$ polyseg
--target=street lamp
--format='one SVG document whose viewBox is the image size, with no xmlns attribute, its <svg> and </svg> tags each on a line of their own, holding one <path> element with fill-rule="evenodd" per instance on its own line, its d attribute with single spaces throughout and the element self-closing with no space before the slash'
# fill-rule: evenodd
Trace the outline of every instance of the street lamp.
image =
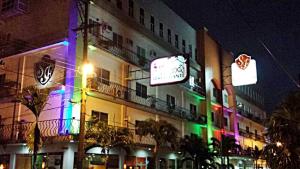
<svg viewBox="0 0 300 169">
<path fill-rule="evenodd" d="M 90 63 L 87 62 L 83 64 L 82 69 L 82 74 L 81 95 L 81 102 L 80 121 L 80 127 L 79 136 L 78 155 L 78 164 L 79 164 L 78 168 L 81 169 L 82 169 L 84 154 L 85 154 L 84 149 L 85 130 L 85 124 L 86 106 L 86 102 L 87 94 L 86 96 L 87 88 L 87 79 L 89 74 L 90 76 L 93 72 L 93 65 Z"/>
<path fill-rule="evenodd" d="M 277 147 L 281 147 L 282 145 L 283 144 L 279 141 L 277 141 L 276 144 Z"/>
</svg>

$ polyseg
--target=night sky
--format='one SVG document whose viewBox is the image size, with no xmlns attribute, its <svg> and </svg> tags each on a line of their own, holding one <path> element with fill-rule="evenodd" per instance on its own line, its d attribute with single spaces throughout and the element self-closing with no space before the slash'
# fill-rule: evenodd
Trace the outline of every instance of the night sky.
<svg viewBox="0 0 300 169">
<path fill-rule="evenodd" d="M 294 82 L 288 76 L 278 63 L 280 63 L 298 83 L 298 75 L 300 71 L 300 0 L 164 0 L 170 7 L 196 29 L 202 26 L 207 27 L 210 33 L 224 48 L 233 52 L 236 58 L 240 53 L 245 53 L 252 56 L 257 61 L 258 81 L 256 86 L 262 89 L 265 97 L 265 107 L 268 112 L 271 112 L 285 95 L 290 91 L 299 90 Z M 276 59 L 274 60 L 261 43 L 265 44 Z"/>
</svg>

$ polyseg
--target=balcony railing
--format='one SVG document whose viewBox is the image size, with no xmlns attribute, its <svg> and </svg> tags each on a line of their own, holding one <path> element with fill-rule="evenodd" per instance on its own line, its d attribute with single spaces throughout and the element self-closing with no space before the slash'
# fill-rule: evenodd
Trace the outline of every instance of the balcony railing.
<svg viewBox="0 0 300 169">
<path fill-rule="evenodd" d="M 123 86 L 119 84 L 113 82 L 105 83 L 106 84 L 102 83 L 104 81 L 100 79 L 91 79 L 91 87 L 92 91 L 94 91 L 117 98 L 121 99 L 127 102 L 131 102 L 137 104 L 153 109 L 160 111 L 169 115 L 172 115 L 192 121 L 202 124 L 206 124 L 206 116 L 202 115 L 194 117 L 190 112 L 190 110 L 184 108 L 176 105 L 170 105 L 165 101 L 154 97 L 149 95 L 145 97 L 137 96 L 136 92 L 137 91 Z"/>
<path fill-rule="evenodd" d="M 41 134 L 41 136 L 44 142 L 51 141 L 70 141 L 70 139 L 72 139 L 71 135 L 78 133 L 79 125 L 79 120 L 71 119 L 55 119 L 53 120 L 39 121 L 38 124 Z M 35 123 L 31 122 L 19 122 L 19 123 L 12 125 L 13 124 L 7 125 L 1 125 L 0 128 L 0 144 L 17 143 L 25 143 L 26 141 L 26 137 L 31 134 L 33 134 Z"/>
<path fill-rule="evenodd" d="M 51 120 L 39 121 L 38 124 L 41 133 L 41 137 L 44 143 L 63 142 L 68 142 L 72 140 L 78 138 L 71 136 L 78 135 L 79 131 L 79 125 L 80 121 L 75 119 L 55 119 Z M 7 125 L 0 125 L 0 144 L 9 144 L 26 143 L 26 138 L 31 134 L 33 134 L 35 123 L 31 122 L 19 122 L 18 124 L 12 125 L 13 124 Z M 154 145 L 155 143 L 154 139 L 148 136 L 146 137 L 141 137 L 136 134 L 134 127 L 131 127 L 130 131 L 133 136 L 133 143 L 141 145 Z M 88 120 L 86 123 L 87 126 L 91 124 Z"/>
<path fill-rule="evenodd" d="M 0 58 L 1 58 L 12 55 L 20 53 L 33 49 L 33 47 L 29 45 L 29 43 L 25 41 L 19 39 L 15 39 L 10 41 L 9 41 L 5 43 L 1 43 L 0 41 Z"/>
<path fill-rule="evenodd" d="M 128 62 L 135 65 L 143 68 L 144 69 L 149 69 L 150 67 L 150 63 L 148 59 L 146 59 L 146 56 L 142 56 L 136 53 L 129 49 L 128 49 L 121 45 L 116 43 L 110 39 L 102 35 L 95 36 L 94 34 L 95 40 L 95 44 L 93 44 L 101 49 L 106 51 Z"/>
<path fill-rule="evenodd" d="M 241 109 L 237 109 L 238 114 L 239 114 L 249 119 L 251 119 L 251 120 L 261 124 L 265 123 L 264 122 L 261 118 L 255 116 L 251 113 L 245 110 Z"/>
<path fill-rule="evenodd" d="M 8 100 L 15 96 L 17 91 L 17 87 L 19 84 L 17 82 L 9 80 L 5 80 L 4 82 L 0 82 L 0 99 L 1 101 L 6 100 L 10 101 L 12 100 Z"/>
<path fill-rule="evenodd" d="M 248 131 L 243 129 L 239 129 L 239 134 L 244 137 L 250 138 L 255 140 L 259 140 L 260 141 L 265 142 L 265 140 L 264 136 L 259 135 Z"/>
</svg>

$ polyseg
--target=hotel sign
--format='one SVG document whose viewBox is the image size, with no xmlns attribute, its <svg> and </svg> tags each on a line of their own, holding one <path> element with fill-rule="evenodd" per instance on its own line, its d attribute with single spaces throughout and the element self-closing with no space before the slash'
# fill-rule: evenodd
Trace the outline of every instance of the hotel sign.
<svg viewBox="0 0 300 169">
<path fill-rule="evenodd" d="M 52 60 L 49 55 L 44 55 L 40 61 L 35 64 L 34 71 L 35 77 L 38 82 L 43 85 L 47 84 L 51 78 L 54 72 L 55 66 L 55 60 Z"/>
<path fill-rule="evenodd" d="M 177 55 L 175 56 L 165 57 L 156 59 L 151 62 L 150 67 L 150 85 L 152 86 L 169 84 L 173 84 L 183 82 L 187 80 L 189 76 L 189 62 L 188 58 L 183 55 Z"/>
<path fill-rule="evenodd" d="M 232 76 L 232 82 L 233 86 L 238 86 L 245 85 L 256 84 L 257 80 L 256 61 L 249 56 L 245 54 L 241 54 L 237 59 L 236 57 L 234 64 L 233 62 L 231 66 Z"/>
</svg>

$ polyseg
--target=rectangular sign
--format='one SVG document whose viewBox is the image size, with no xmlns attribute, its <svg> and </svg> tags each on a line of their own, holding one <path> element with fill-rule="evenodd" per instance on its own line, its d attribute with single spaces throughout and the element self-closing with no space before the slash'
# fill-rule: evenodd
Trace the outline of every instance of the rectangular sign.
<svg viewBox="0 0 300 169">
<path fill-rule="evenodd" d="M 244 54 L 241 54 L 235 61 L 235 63 L 232 63 L 231 67 L 232 75 L 232 82 L 233 86 L 240 86 L 245 85 L 256 84 L 257 80 L 256 61 L 249 56 Z"/>
<path fill-rule="evenodd" d="M 173 84 L 183 82 L 187 80 L 189 76 L 189 64 L 188 57 L 186 57 L 182 55 L 176 55 L 178 56 L 174 56 L 159 58 L 152 61 L 150 67 L 150 85 L 152 86 L 168 84 Z"/>
</svg>

